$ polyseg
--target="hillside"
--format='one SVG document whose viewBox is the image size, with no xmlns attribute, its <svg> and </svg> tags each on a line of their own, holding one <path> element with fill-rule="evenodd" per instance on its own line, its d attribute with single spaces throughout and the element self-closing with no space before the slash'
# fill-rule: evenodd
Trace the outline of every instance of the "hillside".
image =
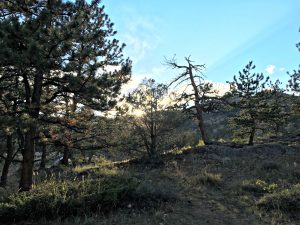
<svg viewBox="0 0 300 225">
<path fill-rule="evenodd" d="M 296 224 L 300 224 L 300 185 L 300 147 L 291 141 L 289 145 L 273 143 L 239 148 L 218 145 L 188 149 L 170 153 L 163 157 L 164 163 L 154 166 L 137 160 L 115 164 L 107 162 L 96 165 L 87 165 L 60 173 L 56 184 L 61 180 L 67 181 L 65 188 L 71 187 L 73 182 L 77 183 L 92 181 L 89 191 L 96 190 L 97 179 L 103 187 L 113 188 L 105 192 L 101 202 L 95 202 L 88 208 L 89 202 L 85 197 L 79 204 L 82 211 L 85 207 L 90 211 L 56 212 L 52 215 L 47 207 L 52 207 L 51 197 L 45 200 L 44 204 L 42 199 L 45 193 L 54 191 L 47 188 L 52 181 L 38 185 L 26 198 L 18 197 L 24 202 L 14 201 L 16 211 L 10 210 L 6 211 L 12 200 L 7 200 L 8 204 L 0 204 L 0 215 L 1 221 L 10 220 L 14 217 L 21 221 L 17 224 L 28 224 L 30 220 L 36 222 L 31 224 L 144 224 L 171 224 Z M 27 219 L 21 216 L 25 211 L 28 206 L 31 213 Z M 68 203 L 71 208 L 78 198 Z M 34 212 L 34 208 L 39 208 L 41 214 Z M 133 180 L 136 184 L 127 189 Z M 52 178 L 57 175 L 53 169 Z M 87 191 L 85 195 L 94 195 Z M 113 195 L 119 191 L 122 195 Z M 56 203 L 61 195 L 57 195 Z M 65 199 L 71 197 L 66 194 Z M 8 218 L 5 213 L 10 213 Z"/>
<path fill-rule="evenodd" d="M 214 225 L 267 224 L 300 225 L 300 77 L 299 56 L 300 47 L 297 19 L 300 1 L 291 0 L 287 3 L 258 1 L 250 2 L 215 3 L 211 1 L 142 1 L 131 0 L 126 1 L 82 0 L 0 0 L 0 225 L 120 225 L 172 225 L 209 224 Z"/>
</svg>

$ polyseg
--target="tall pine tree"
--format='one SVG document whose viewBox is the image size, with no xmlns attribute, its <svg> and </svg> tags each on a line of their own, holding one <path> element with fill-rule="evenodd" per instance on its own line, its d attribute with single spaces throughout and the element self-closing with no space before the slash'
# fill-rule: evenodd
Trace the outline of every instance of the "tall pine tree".
<svg viewBox="0 0 300 225">
<path fill-rule="evenodd" d="M 35 143 L 38 137 L 38 125 L 41 117 L 47 117 L 47 105 L 67 98 L 77 103 L 101 111 L 107 111 L 116 104 L 116 98 L 123 83 L 127 82 L 130 77 L 131 64 L 129 60 L 124 61 L 122 53 L 124 46 L 112 37 L 116 34 L 113 28 L 113 24 L 105 13 L 104 8 L 99 0 L 88 3 L 83 0 L 78 0 L 74 2 L 67 2 L 60 0 L 36 1 L 6 0 L 1 2 L 0 37 L 0 68 L 12 68 L 16 73 L 1 73 L 1 83 L 12 76 L 17 78 L 22 83 L 19 87 L 25 93 L 20 103 L 23 112 L 30 120 L 25 130 L 22 168 L 20 184 L 20 191 L 26 191 L 31 188 L 35 151 Z M 107 71 L 110 66 L 113 70 Z"/>
<path fill-rule="evenodd" d="M 262 73 L 251 73 L 255 68 L 255 66 L 251 60 L 245 67 L 242 71 L 239 71 L 239 75 L 234 77 L 234 82 L 229 82 L 231 86 L 231 96 L 233 100 L 230 101 L 230 104 L 235 107 L 238 111 L 237 115 L 232 118 L 230 122 L 232 128 L 235 135 L 241 137 L 248 137 L 248 144 L 253 145 L 256 132 L 262 128 L 259 125 L 263 117 L 266 107 L 267 102 L 265 98 L 267 95 L 264 94 L 264 90 L 267 83 L 268 83 L 269 77 L 265 78 Z"/>
</svg>

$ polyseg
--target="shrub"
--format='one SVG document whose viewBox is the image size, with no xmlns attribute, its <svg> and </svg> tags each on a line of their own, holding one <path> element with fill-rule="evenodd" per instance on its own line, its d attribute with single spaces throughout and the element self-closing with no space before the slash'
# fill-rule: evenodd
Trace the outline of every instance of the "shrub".
<svg viewBox="0 0 300 225">
<path fill-rule="evenodd" d="M 4 203 L 0 203 L 0 222 L 7 222 L 20 221 L 25 219 L 34 220 L 43 218 L 52 219 L 59 217 L 64 218 L 70 216 L 83 215 L 95 212 L 106 213 L 118 207 L 126 207 L 129 205 L 135 205 L 145 207 L 151 204 L 175 200 L 177 191 L 169 185 L 163 182 L 154 183 L 150 181 L 139 179 L 122 172 L 122 175 L 116 175 L 99 179 L 89 179 L 78 181 L 58 181 L 52 180 L 40 184 L 29 192 L 18 193 L 10 196 Z"/>
<path fill-rule="evenodd" d="M 278 185 L 274 183 L 269 184 L 263 180 L 258 179 L 255 181 L 244 181 L 242 184 L 242 189 L 245 191 L 251 192 L 259 195 L 265 193 L 271 193 L 277 189 L 278 187 Z"/>
<path fill-rule="evenodd" d="M 258 204 L 257 202 L 258 207 L 263 208 L 267 210 L 278 209 L 282 211 L 289 212 L 300 211 L 300 184 L 296 184 L 291 187 L 292 188 L 285 189 L 277 193 L 267 194 L 259 199 Z"/>
<path fill-rule="evenodd" d="M 116 177 L 109 180 L 89 180 L 77 182 L 72 182 L 68 181 L 58 182 L 53 181 L 39 185 L 37 188 L 29 192 L 25 192 L 12 195 L 5 203 L 0 204 L 0 221 L 9 221 L 13 220 L 17 221 L 27 217 L 32 218 L 42 218 L 40 217 L 52 218 L 59 216 L 66 217 L 64 216 L 81 214 L 85 212 L 94 212 L 100 209 L 103 211 L 113 208 L 121 204 L 121 202 L 128 199 L 132 194 L 138 185 L 138 181 L 132 178 Z"/>
</svg>

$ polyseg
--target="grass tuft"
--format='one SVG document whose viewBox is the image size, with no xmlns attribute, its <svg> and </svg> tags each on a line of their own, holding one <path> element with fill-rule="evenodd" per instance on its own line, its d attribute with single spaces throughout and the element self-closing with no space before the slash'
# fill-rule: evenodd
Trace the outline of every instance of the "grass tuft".
<svg viewBox="0 0 300 225">
<path fill-rule="evenodd" d="M 206 172 L 203 172 L 199 174 L 191 177 L 191 181 L 192 185 L 197 185 L 201 184 L 202 185 L 206 185 L 217 186 L 221 184 L 222 180 L 221 174 L 218 174 Z"/>
<path fill-rule="evenodd" d="M 278 185 L 274 183 L 268 184 L 266 181 L 258 179 L 257 180 L 247 181 L 248 180 L 244 181 L 243 182 L 241 186 L 242 190 L 253 193 L 253 194 L 258 195 L 266 193 L 271 193 L 277 190 L 278 189 Z"/>
<path fill-rule="evenodd" d="M 293 212 L 297 211 L 300 212 L 300 184 L 295 184 L 297 185 L 294 185 L 290 188 L 285 189 L 277 193 L 275 193 L 267 194 L 259 199 L 258 204 L 257 202 L 258 207 L 263 208 L 267 210 L 271 210 L 276 209 L 286 212 Z"/>
</svg>

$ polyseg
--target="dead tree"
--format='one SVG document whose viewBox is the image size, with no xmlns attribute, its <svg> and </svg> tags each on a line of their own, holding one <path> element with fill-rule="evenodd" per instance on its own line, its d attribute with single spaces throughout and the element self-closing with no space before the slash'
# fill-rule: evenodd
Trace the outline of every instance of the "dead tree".
<svg viewBox="0 0 300 225">
<path fill-rule="evenodd" d="M 212 110 L 216 107 L 214 99 L 216 95 L 216 91 L 213 90 L 212 84 L 204 80 L 204 76 L 202 72 L 205 68 L 205 64 L 195 64 L 189 57 L 185 57 L 186 65 L 180 65 L 176 62 L 175 58 L 170 59 L 166 59 L 166 65 L 173 69 L 176 69 L 181 71 L 170 84 L 169 86 L 175 85 L 175 87 L 179 90 L 175 91 L 176 99 L 176 106 L 183 109 L 185 111 L 192 114 L 196 117 L 201 134 L 202 139 L 205 145 L 210 144 L 206 128 L 205 127 L 203 115 L 204 112 L 208 112 Z"/>
</svg>

